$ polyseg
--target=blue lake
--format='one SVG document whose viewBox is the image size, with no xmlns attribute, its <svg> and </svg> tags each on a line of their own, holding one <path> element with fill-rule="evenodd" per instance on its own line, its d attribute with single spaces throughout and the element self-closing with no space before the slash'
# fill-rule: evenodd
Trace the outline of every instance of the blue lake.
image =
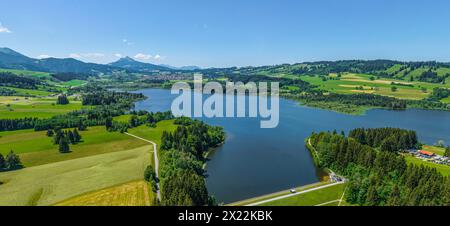
<svg viewBox="0 0 450 226">
<path fill-rule="evenodd" d="M 228 203 L 312 183 L 318 182 L 319 178 L 311 157 L 304 144 L 305 138 L 313 132 L 328 131 L 334 130 L 347 132 L 352 129 L 360 127 L 370 128 L 383 127 L 397 127 L 417 131 L 420 142 L 428 144 L 433 144 L 442 139 L 446 144 L 450 144 L 450 112 L 413 109 L 402 111 L 392 111 L 380 109 L 371 110 L 362 116 L 347 115 L 334 112 L 301 106 L 295 101 L 280 99 L 280 122 L 278 127 L 274 129 L 260 129 L 260 118 L 201 118 L 207 123 L 224 127 L 227 133 L 227 139 L 225 144 L 212 154 L 207 166 L 207 186 L 210 193 L 220 202 Z M 172 101 L 177 95 L 171 95 L 170 90 L 156 89 L 146 89 L 137 91 L 146 95 L 149 99 L 136 103 L 136 110 L 161 111 L 170 111 Z"/>
</svg>

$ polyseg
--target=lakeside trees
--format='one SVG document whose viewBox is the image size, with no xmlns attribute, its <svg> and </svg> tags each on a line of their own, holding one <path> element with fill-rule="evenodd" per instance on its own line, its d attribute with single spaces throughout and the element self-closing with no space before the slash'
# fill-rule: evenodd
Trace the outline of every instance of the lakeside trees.
<svg viewBox="0 0 450 226">
<path fill-rule="evenodd" d="M 216 147 L 225 140 L 225 134 L 222 128 L 209 126 L 200 121 L 185 118 L 175 120 L 180 126 L 173 132 L 163 132 L 161 142 L 161 159 L 160 172 L 162 201 L 161 204 L 165 206 L 195 206 L 214 205 L 213 199 L 208 196 L 204 176 L 204 171 L 202 167 L 205 161 L 205 155 L 210 148 Z"/>
<path fill-rule="evenodd" d="M 414 164 L 407 165 L 404 157 L 395 152 L 387 151 L 380 151 L 372 147 L 360 143 L 352 137 L 348 138 L 337 133 L 323 132 L 311 135 L 311 143 L 317 151 L 320 157 L 319 162 L 320 166 L 332 169 L 348 178 L 349 182 L 346 198 L 349 203 L 361 205 L 374 206 L 395 205 L 393 206 L 414 205 L 430 205 L 437 206 L 442 205 L 446 206 L 450 205 L 450 193 L 449 178 L 445 177 L 434 168 L 412 165 Z M 366 143 L 376 144 L 375 138 L 370 138 L 364 137 Z M 384 134 L 385 130 L 380 130 L 375 134 Z"/>
<path fill-rule="evenodd" d="M 414 148 L 418 148 L 418 140 L 416 132 L 411 130 L 406 130 L 395 128 L 378 128 L 372 129 L 356 128 L 358 129 L 350 130 L 349 137 L 354 139 L 363 145 L 367 145 L 376 148 L 380 148 L 380 150 L 394 152 L 401 150 L 405 150 Z"/>
</svg>

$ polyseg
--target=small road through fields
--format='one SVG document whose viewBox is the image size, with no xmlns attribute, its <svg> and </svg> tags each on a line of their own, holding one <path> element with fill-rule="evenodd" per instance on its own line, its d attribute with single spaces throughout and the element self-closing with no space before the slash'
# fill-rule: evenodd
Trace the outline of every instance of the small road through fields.
<svg viewBox="0 0 450 226">
<path fill-rule="evenodd" d="M 157 178 L 159 178 L 159 163 L 157 149 L 157 144 L 154 142 L 137 136 L 129 133 L 125 133 L 125 134 L 141 140 L 151 144 L 153 145 L 154 149 L 153 154 L 154 152 L 155 166 L 155 173 Z M 160 191 L 159 180 L 156 185 L 157 185 L 157 197 L 159 202 L 161 202 L 161 196 Z"/>
</svg>

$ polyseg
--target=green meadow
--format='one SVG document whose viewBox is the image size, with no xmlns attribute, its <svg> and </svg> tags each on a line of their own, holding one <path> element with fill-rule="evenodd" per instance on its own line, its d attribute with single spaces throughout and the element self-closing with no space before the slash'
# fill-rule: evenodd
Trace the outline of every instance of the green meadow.
<svg viewBox="0 0 450 226">
<path fill-rule="evenodd" d="M 73 159 L 107 153 L 128 150 L 133 148 L 140 147 L 148 144 L 143 141 L 136 139 L 124 134 L 107 132 L 105 127 L 91 127 L 86 131 L 81 131 L 82 141 L 81 143 L 75 145 L 71 145 L 71 153 L 65 154 L 60 154 L 58 151 L 58 145 L 54 145 L 52 141 L 54 139 L 46 136 L 46 131 L 37 132 L 26 130 L 22 133 L 0 132 L 0 153 L 5 155 L 11 150 L 20 155 L 20 157 L 24 165 L 28 167 Z"/>
<path fill-rule="evenodd" d="M 80 101 L 71 100 L 69 105 L 56 105 L 56 98 L 39 98 L 11 97 L 6 97 L 0 96 L 0 119 L 11 119 L 28 117 L 41 118 L 48 118 L 52 117 L 56 115 L 67 113 L 73 111 L 82 109 L 83 107 Z"/>
<path fill-rule="evenodd" d="M 142 180 L 144 170 L 150 164 L 152 146 L 147 145 L 135 149 L 92 156 L 27 168 L 16 171 L 0 173 L 0 179 L 3 183 L 0 187 L 0 206 L 5 206 L 50 205 L 90 192 L 137 180 Z"/>
</svg>

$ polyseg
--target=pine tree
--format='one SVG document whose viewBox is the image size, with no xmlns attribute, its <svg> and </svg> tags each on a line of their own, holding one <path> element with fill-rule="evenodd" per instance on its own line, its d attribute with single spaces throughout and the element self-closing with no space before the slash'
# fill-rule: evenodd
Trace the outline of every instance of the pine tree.
<svg viewBox="0 0 450 226">
<path fill-rule="evenodd" d="M 73 133 L 74 137 L 76 143 L 80 142 L 82 138 L 80 134 L 79 133 L 77 128 L 75 128 Z"/>
<path fill-rule="evenodd" d="M 73 132 L 69 130 L 67 133 L 67 137 L 69 141 L 71 144 L 75 144 L 76 143 L 75 138 Z"/>
<path fill-rule="evenodd" d="M 55 145 L 60 143 L 60 141 L 64 136 L 64 135 L 61 130 L 57 130 L 56 133 L 56 134 L 53 138 L 53 142 Z"/>
<path fill-rule="evenodd" d="M 448 146 L 445 151 L 445 152 L 444 156 L 449 157 L 450 157 L 450 146 Z"/>
<path fill-rule="evenodd" d="M 108 117 L 105 122 L 105 126 L 107 131 L 111 131 L 110 130 L 113 126 L 113 121 L 111 117 Z"/>
<path fill-rule="evenodd" d="M 64 138 L 60 139 L 59 146 L 59 152 L 62 153 L 69 153 L 70 151 L 69 143 L 66 137 L 62 137 Z"/>
<path fill-rule="evenodd" d="M 5 164 L 6 162 L 6 169 L 9 170 L 14 170 L 19 169 L 23 167 L 21 162 L 19 156 L 17 155 L 12 151 L 7 155 L 6 159 Z"/>
<path fill-rule="evenodd" d="M 4 156 L 0 153 L 0 171 L 5 170 L 6 168 L 6 164 Z"/>
<path fill-rule="evenodd" d="M 52 137 L 54 134 L 53 130 L 49 129 L 48 129 L 46 134 L 48 137 Z"/>
</svg>

